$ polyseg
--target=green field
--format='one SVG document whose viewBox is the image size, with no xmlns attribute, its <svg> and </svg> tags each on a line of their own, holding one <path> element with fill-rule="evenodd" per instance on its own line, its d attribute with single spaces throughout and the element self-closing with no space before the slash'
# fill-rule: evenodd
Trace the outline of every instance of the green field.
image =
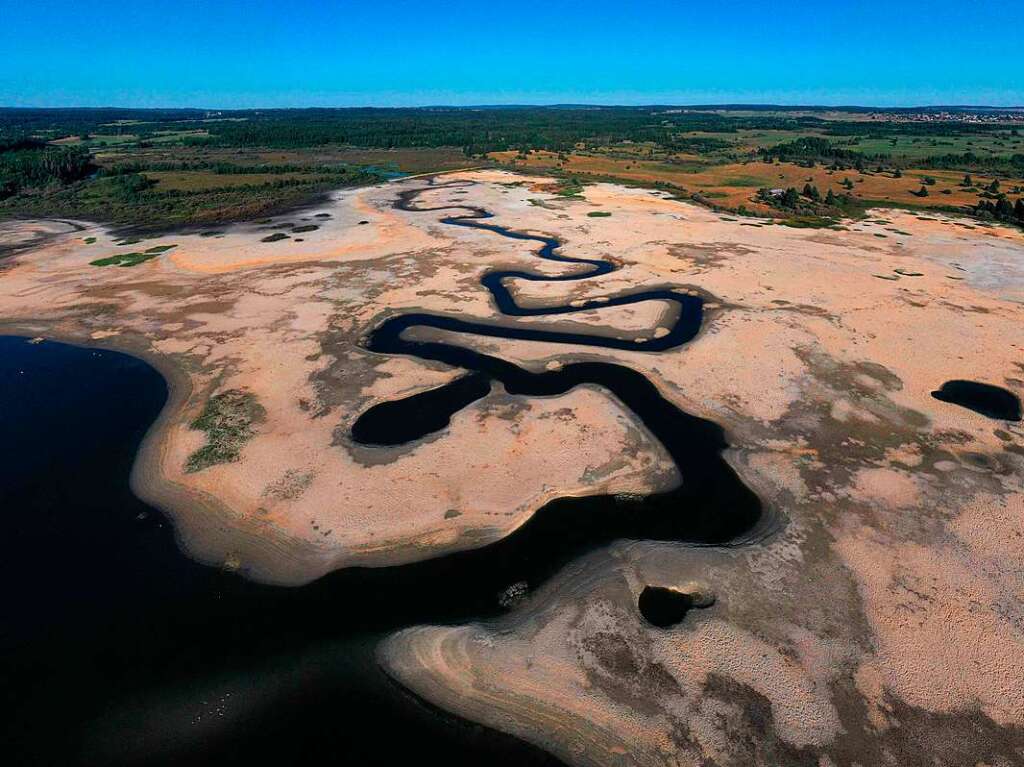
<svg viewBox="0 0 1024 767">
<path fill-rule="evenodd" d="M 973 153 L 982 157 L 993 157 L 1008 158 L 1015 154 L 1024 154 L 1024 128 L 1019 136 L 1012 136 L 1009 131 L 989 135 L 975 136 L 945 136 L 917 137 L 901 136 L 892 138 L 870 137 L 859 138 L 848 147 L 868 155 L 887 154 L 896 159 L 914 161 L 938 155 Z"/>
</svg>

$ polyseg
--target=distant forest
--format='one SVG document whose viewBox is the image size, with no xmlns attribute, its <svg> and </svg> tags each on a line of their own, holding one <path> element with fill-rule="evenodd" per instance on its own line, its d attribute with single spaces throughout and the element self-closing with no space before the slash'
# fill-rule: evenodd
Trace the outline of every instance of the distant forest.
<svg viewBox="0 0 1024 767">
<path fill-rule="evenodd" d="M 817 129 L 838 137 L 853 135 L 887 137 L 892 135 L 983 134 L 1001 129 L 998 124 L 961 122 L 937 123 L 840 121 L 805 115 L 791 116 L 785 112 L 736 115 L 716 112 L 694 112 L 652 107 L 495 107 L 487 108 L 426 108 L 388 109 L 368 108 L 222 111 L 102 109 L 0 109 L 0 137 L 43 135 L 54 138 L 104 132 L 117 125 L 144 141 L 166 131 L 201 129 L 209 135 L 186 140 L 194 144 L 227 147 L 297 148 L 335 144 L 382 148 L 457 146 L 470 155 L 513 149 L 540 149 L 565 152 L 580 143 L 650 142 L 670 147 L 691 132 L 734 133 L 741 130 L 788 130 Z"/>
<path fill-rule="evenodd" d="M 1019 177 L 1024 171 L 1023 123 L 1012 123 L 1003 115 L 951 110 L 934 119 L 921 119 L 920 110 L 812 110 L 801 108 L 737 106 L 733 108 L 611 107 L 512 107 L 379 109 L 375 108 L 205 111 L 192 109 L 0 109 L 0 212 L 76 214 L 127 219 L 141 212 L 155 220 L 189 220 L 199 215 L 232 217 L 272 207 L 274 201 L 375 179 L 372 160 L 363 168 L 322 158 L 330 150 L 447 150 L 446 168 L 454 150 L 470 164 L 493 162 L 492 153 L 549 151 L 564 161 L 568 153 L 600 151 L 622 158 L 628 149 L 642 147 L 648 158 L 660 157 L 683 173 L 687 163 L 707 165 L 755 161 L 862 170 L 869 167 L 939 169 Z M 189 182 L 204 188 L 171 189 L 155 175 L 172 171 L 205 172 Z M 287 161 L 238 162 L 239 152 L 291 152 Z M 1005 205 L 990 210 L 979 202 L 977 213 L 1006 219 Z M 236 180 L 251 175 L 251 183 Z"/>
</svg>

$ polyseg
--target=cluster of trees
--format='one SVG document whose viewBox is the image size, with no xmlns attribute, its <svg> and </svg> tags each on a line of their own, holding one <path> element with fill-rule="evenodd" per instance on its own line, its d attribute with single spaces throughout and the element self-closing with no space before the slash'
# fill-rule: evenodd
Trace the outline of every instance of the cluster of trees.
<svg viewBox="0 0 1024 767">
<path fill-rule="evenodd" d="M 68 184 L 86 177 L 95 170 L 90 153 L 82 148 L 67 148 L 49 147 L 42 143 L 26 139 L 8 139 L 0 144 L 0 199 L 12 196 L 26 189 Z"/>
<path fill-rule="evenodd" d="M 961 154 L 952 153 L 941 155 L 934 155 L 924 158 L 916 163 L 919 167 L 935 169 L 970 170 L 985 170 L 1012 173 L 1024 171 L 1024 154 L 1016 153 L 1010 156 L 995 157 L 987 156 L 983 157 L 972 152 L 959 153 Z"/>
<path fill-rule="evenodd" d="M 1015 203 L 1011 203 L 1005 195 L 1000 195 L 995 201 L 987 199 L 980 199 L 973 209 L 974 214 L 982 218 L 990 218 L 1006 222 L 1014 223 L 1024 226 L 1024 198 L 1018 198 Z"/>
<path fill-rule="evenodd" d="M 669 151 L 686 153 L 703 154 L 733 148 L 733 143 L 723 139 L 711 137 L 674 137 L 663 142 L 663 147 Z"/>
<path fill-rule="evenodd" d="M 813 161 L 836 164 L 840 161 L 856 164 L 860 167 L 870 157 L 858 152 L 838 147 L 827 139 L 815 136 L 804 136 L 790 142 L 786 142 L 770 147 L 762 147 L 757 151 L 764 160 L 770 162 L 776 160 L 784 162 Z M 876 155 L 871 157 L 879 158 L 884 156 Z"/>
<path fill-rule="evenodd" d="M 842 195 L 836 195 L 830 187 L 824 197 L 816 185 L 807 182 L 801 192 L 794 187 L 790 187 L 779 193 L 767 188 L 759 189 L 757 196 L 760 201 L 773 206 L 789 210 L 819 213 L 822 205 L 831 209 L 841 208 L 849 202 L 848 198 Z"/>
<path fill-rule="evenodd" d="M 111 179 L 110 184 L 112 195 L 118 199 L 127 202 L 135 200 L 142 194 L 154 186 L 155 182 L 142 174 L 136 173 L 128 173 L 115 176 Z"/>
</svg>

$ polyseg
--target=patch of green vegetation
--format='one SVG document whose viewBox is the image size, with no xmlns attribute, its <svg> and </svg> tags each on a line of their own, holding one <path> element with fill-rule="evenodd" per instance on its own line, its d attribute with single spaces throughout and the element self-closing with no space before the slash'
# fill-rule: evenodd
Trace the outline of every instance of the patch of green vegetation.
<svg viewBox="0 0 1024 767">
<path fill-rule="evenodd" d="M 184 469 L 191 474 L 217 464 L 236 462 L 239 458 L 242 448 L 254 435 L 254 425 L 263 421 L 265 417 L 265 410 L 251 393 L 237 389 L 232 389 L 210 397 L 201 414 L 189 424 L 192 429 L 206 432 L 207 440 L 205 445 L 188 457 Z"/>
<path fill-rule="evenodd" d="M 88 237 L 84 239 L 84 243 L 89 245 L 93 244 L 97 241 L 96 237 Z"/>
<path fill-rule="evenodd" d="M 158 254 L 166 252 L 173 249 L 177 247 L 176 243 L 175 244 L 167 245 L 156 246 L 149 248 L 144 252 L 147 254 Z"/>
<path fill-rule="evenodd" d="M 592 211 L 587 213 L 587 216 L 595 218 L 610 217 L 612 214 L 606 211 Z"/>
<path fill-rule="evenodd" d="M 796 216 L 777 220 L 772 223 L 784 226 L 795 228 L 833 228 L 838 225 L 837 219 L 819 216 L 807 215 L 805 216 Z"/>
<path fill-rule="evenodd" d="M 557 189 L 555 194 L 562 197 L 570 199 L 580 199 L 583 195 L 583 183 L 578 177 L 570 176 L 559 180 Z"/>
<path fill-rule="evenodd" d="M 261 239 L 261 242 L 267 243 L 271 243 L 283 240 L 289 239 L 289 235 L 281 232 L 277 232 Z"/>
<path fill-rule="evenodd" d="M 224 231 L 213 230 L 205 231 L 200 233 L 199 237 L 215 237 L 224 234 Z"/>
<path fill-rule="evenodd" d="M 319 229 L 319 225 L 310 224 L 305 225 L 300 225 L 293 227 L 292 232 L 295 233 L 302 233 L 311 232 Z"/>
<path fill-rule="evenodd" d="M 109 266 L 132 267 L 157 257 L 160 253 L 142 252 L 133 252 L 129 253 L 118 254 L 108 257 L 96 260 L 90 262 L 90 265 L 102 267 Z"/>
<path fill-rule="evenodd" d="M 722 177 L 721 182 L 717 183 L 718 186 L 726 186 L 743 187 L 758 188 L 764 183 L 763 179 L 750 176 L 738 176 L 728 177 Z"/>
</svg>

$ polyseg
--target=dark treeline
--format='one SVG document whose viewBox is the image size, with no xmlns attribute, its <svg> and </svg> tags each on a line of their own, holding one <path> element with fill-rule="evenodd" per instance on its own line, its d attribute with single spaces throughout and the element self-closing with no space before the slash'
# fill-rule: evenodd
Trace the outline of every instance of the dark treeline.
<svg viewBox="0 0 1024 767">
<path fill-rule="evenodd" d="M 988 123 L 978 123 L 953 120 L 949 121 L 930 121 L 912 122 L 882 121 L 869 123 L 854 121 L 836 121 L 828 123 L 826 133 L 835 136 L 859 136 L 863 138 L 891 138 L 899 136 L 934 137 L 954 137 L 967 135 L 980 136 L 996 133 L 1005 133 L 1017 126 L 1008 124 Z"/>
<path fill-rule="evenodd" d="M 36 146 L 19 141 L 10 143 L 0 150 L 0 199 L 14 195 L 26 188 L 44 187 L 53 184 L 67 184 L 84 178 L 95 170 L 88 151 L 78 148 L 64 148 Z"/>
<path fill-rule="evenodd" d="M 730 133 L 742 129 L 798 129 L 822 126 L 818 118 L 765 115 L 734 116 L 715 113 L 694 113 L 648 107 L 491 107 L 483 108 L 373 108 L 222 111 L 207 113 L 190 110 L 22 110 L 0 109 L 0 137 L 11 133 L 44 135 L 47 139 L 117 132 L 130 133 L 143 141 L 162 131 L 203 129 L 209 136 L 188 138 L 185 143 L 223 147 L 299 148 L 341 144 L 371 148 L 460 147 L 472 155 L 511 149 L 543 149 L 565 152 L 580 143 L 606 144 L 621 141 L 652 142 L 667 146 L 677 145 L 681 151 L 705 151 L 725 146 L 726 142 L 682 136 L 691 131 Z"/>
<path fill-rule="evenodd" d="M 954 153 L 928 157 L 916 162 L 919 167 L 934 169 L 970 170 L 980 168 L 1011 173 L 1024 171 L 1024 154 L 1015 154 L 1009 157 L 983 157 L 971 152 L 958 154 Z"/>
<path fill-rule="evenodd" d="M 83 109 L 0 109 L 0 139 L 33 136 L 49 139 L 94 134 L 132 134 L 142 143 L 165 131 L 205 131 L 208 135 L 185 138 L 186 144 L 242 148 L 306 148 L 338 144 L 370 148 L 460 147 L 470 156 L 492 151 L 538 149 L 565 153 L 580 144 L 605 145 L 623 141 L 652 142 L 672 151 L 705 153 L 729 148 L 728 140 L 684 135 L 696 131 L 725 134 L 747 129 L 814 131 L 837 137 L 949 136 L 980 135 L 1007 131 L 1006 126 L 961 122 L 837 121 L 765 108 L 742 113 L 687 111 L 665 107 L 601 107 L 557 106 L 547 107 L 281 109 L 212 111 L 192 110 Z M 833 144 L 802 144 L 797 141 L 772 149 L 772 156 L 815 157 L 852 160 L 852 151 Z"/>
<path fill-rule="evenodd" d="M 734 144 L 726 140 L 712 137 L 678 137 L 666 140 L 663 144 L 665 149 L 674 152 L 701 154 L 734 148 Z"/>
<path fill-rule="evenodd" d="M 46 147 L 46 142 L 42 140 L 23 134 L 13 134 L 9 136 L 4 136 L 0 135 L 0 154 L 19 150 L 42 149 Z"/>
<path fill-rule="evenodd" d="M 13 132 L 28 134 L 44 132 L 56 132 L 57 137 L 96 132 L 102 126 L 109 126 L 116 123 L 145 123 L 147 128 L 158 129 L 180 128 L 181 121 L 200 121 L 207 115 L 203 110 L 187 109 L 132 109 L 110 108 L 56 108 L 52 109 L 22 108 L 0 108 L 0 136 Z"/>
<path fill-rule="evenodd" d="M 716 114 L 663 114 L 647 108 L 527 108 L 288 110 L 260 113 L 251 120 L 208 123 L 209 138 L 194 140 L 216 146 L 285 148 L 341 144 L 373 148 L 458 146 L 470 155 L 503 150 L 535 149 L 559 152 L 571 150 L 580 143 L 610 144 L 622 141 L 651 142 L 667 146 L 679 143 L 681 148 L 694 149 L 699 145 L 718 148 L 727 142 L 680 137 L 687 131 L 733 132 L 744 127 L 780 128 L 797 126 L 797 120 L 763 116 L 733 118 Z"/>
<path fill-rule="evenodd" d="M 322 174 L 334 174 L 351 172 L 352 167 L 342 164 L 327 165 L 277 164 L 251 164 L 245 165 L 222 161 L 153 161 L 140 160 L 119 163 L 101 170 L 101 175 L 111 176 L 145 172 L 167 172 L 184 171 L 212 173 L 218 175 L 277 175 L 293 173 Z"/>
<path fill-rule="evenodd" d="M 782 143 L 772 147 L 762 147 L 759 151 L 760 156 L 767 161 L 778 160 L 785 162 L 791 162 L 803 160 L 812 160 L 824 162 L 830 162 L 843 161 L 851 163 L 855 163 L 859 161 L 885 159 L 884 155 L 869 155 L 835 146 L 828 140 L 820 137 L 808 136 L 798 138 L 790 142 Z"/>
<path fill-rule="evenodd" d="M 985 219 L 992 219 L 1024 226 L 1024 198 L 1018 198 L 1015 203 L 1011 203 L 1005 195 L 999 195 L 995 200 L 987 199 L 980 199 L 973 209 L 976 216 Z"/>
</svg>

